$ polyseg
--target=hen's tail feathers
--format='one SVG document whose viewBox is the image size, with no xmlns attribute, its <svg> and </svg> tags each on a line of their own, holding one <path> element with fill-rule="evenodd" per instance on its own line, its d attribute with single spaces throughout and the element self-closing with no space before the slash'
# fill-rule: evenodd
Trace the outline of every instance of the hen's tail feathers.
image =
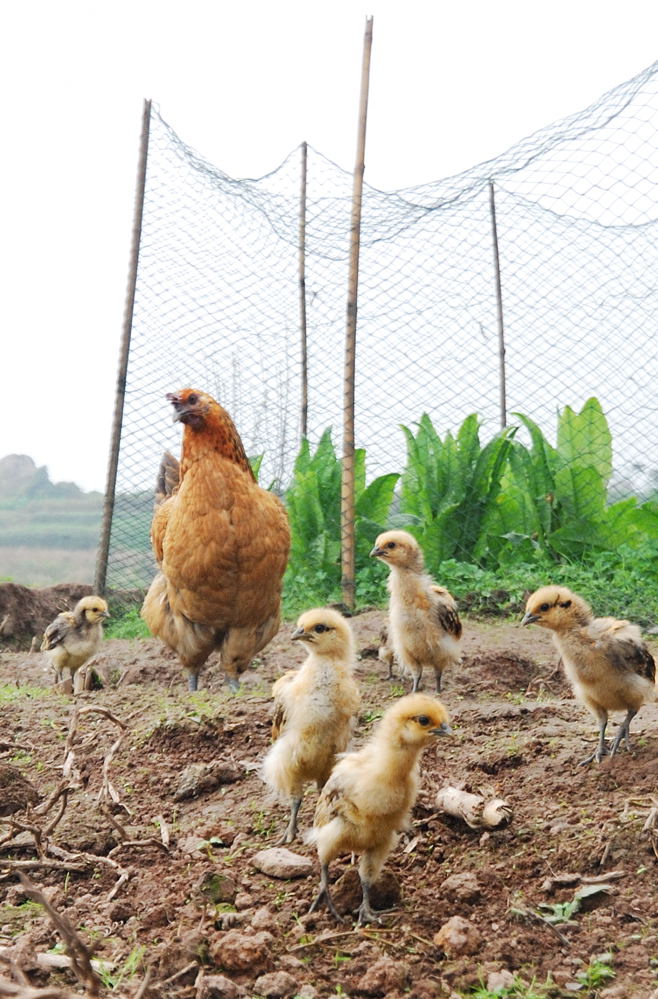
<svg viewBox="0 0 658 999">
<path fill-rule="evenodd" d="M 155 496 L 155 506 L 160 505 L 163 501 L 176 492 L 180 483 L 180 466 L 178 461 L 169 451 L 165 451 L 161 460 L 156 481 Z"/>
</svg>

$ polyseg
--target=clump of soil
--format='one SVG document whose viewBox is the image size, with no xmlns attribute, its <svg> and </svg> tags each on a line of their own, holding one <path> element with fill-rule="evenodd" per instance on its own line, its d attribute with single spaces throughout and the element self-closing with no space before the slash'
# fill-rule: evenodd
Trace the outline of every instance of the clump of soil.
<svg viewBox="0 0 658 999">
<path fill-rule="evenodd" d="M 62 936 L 44 910 L 27 902 L 19 868 L 67 920 L 95 958 L 109 962 L 101 995 L 210 999 L 214 996 L 387 996 L 393 999 L 468 996 L 480 982 L 507 988 L 516 978 L 554 998 L 575 995 L 605 999 L 646 999 L 656 987 L 658 944 L 656 781 L 658 774 L 658 705 L 645 705 L 632 724 L 634 750 L 586 767 L 577 766 L 597 740 L 596 725 L 566 687 L 548 634 L 509 623 L 466 620 L 463 665 L 444 675 L 443 700 L 450 711 L 453 734 L 426 752 L 413 822 L 386 863 L 379 899 L 393 907 L 373 926 L 336 925 L 325 910 L 306 916 L 320 878 L 314 850 L 300 839 L 289 848 L 312 862 L 312 873 L 280 879 L 253 864 L 257 853 L 276 845 L 287 824 L 287 810 L 270 799 L 258 773 L 270 739 L 271 682 L 304 659 L 285 626 L 244 677 L 240 694 L 230 695 L 216 661 L 206 666 L 198 694 L 188 694 L 183 669 L 157 641 L 106 641 L 97 666 L 105 687 L 73 697 L 52 688 L 42 653 L 6 651 L 0 654 L 0 689 L 6 692 L 0 741 L 0 766 L 14 768 L 26 796 L 11 814 L 0 817 L 0 955 L 13 959 L 33 983 L 81 992 L 73 970 L 47 968 L 37 955 L 47 953 Z M 436 791 L 447 783 L 510 802 L 514 818 L 505 828 L 484 832 L 436 810 Z M 356 667 L 364 701 L 356 741 L 363 742 L 381 713 L 410 684 L 366 653 Z M 360 898 L 350 856 L 331 864 L 341 911 L 352 913 Z M 373 610 L 351 619 L 360 651 L 376 648 L 385 615 Z M 582 984 L 592 959 L 615 975 L 593 989 Z M 59 609 L 56 601 L 82 594 L 55 587 L 42 611 L 47 623 Z M 310 826 L 317 792 L 310 788 L 299 812 L 302 831 Z"/>
</svg>

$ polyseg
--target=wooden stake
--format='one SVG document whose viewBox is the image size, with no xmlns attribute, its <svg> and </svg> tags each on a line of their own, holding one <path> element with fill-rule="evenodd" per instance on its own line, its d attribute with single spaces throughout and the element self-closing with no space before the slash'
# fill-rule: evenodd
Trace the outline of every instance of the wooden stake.
<svg viewBox="0 0 658 999">
<path fill-rule="evenodd" d="M 151 111 L 151 100 L 145 100 L 144 104 L 132 235 L 128 285 L 124 314 L 115 399 L 115 405 L 105 493 L 103 515 L 95 575 L 95 593 L 105 595 L 111 531 L 114 507 L 128 364 L 136 287 L 143 214 Z"/>
<path fill-rule="evenodd" d="M 493 181 L 489 181 L 489 194 L 494 261 L 498 340 L 499 348 L 499 400 L 501 429 L 505 428 L 507 423 L 505 348 L 501 275 L 496 215 L 494 187 Z"/>
<path fill-rule="evenodd" d="M 306 290 L 306 272 L 305 267 L 306 245 L 306 208 L 307 186 L 307 143 L 303 142 L 301 148 L 302 156 L 299 231 L 299 293 L 300 315 L 301 361 L 301 438 L 305 439 L 308 434 L 308 362 L 307 339 Z"/>
<path fill-rule="evenodd" d="M 360 104 L 356 162 L 354 171 L 350 239 L 350 262 L 348 284 L 347 319 L 344 378 L 342 479 L 341 486 L 341 549 L 342 571 L 342 600 L 347 607 L 353 608 L 355 603 L 355 499 L 354 494 L 355 474 L 354 461 L 355 439 L 355 411 L 356 334 L 362 196 L 365 165 L 365 147 L 373 18 L 369 15 L 366 19 L 363 51 Z"/>
</svg>

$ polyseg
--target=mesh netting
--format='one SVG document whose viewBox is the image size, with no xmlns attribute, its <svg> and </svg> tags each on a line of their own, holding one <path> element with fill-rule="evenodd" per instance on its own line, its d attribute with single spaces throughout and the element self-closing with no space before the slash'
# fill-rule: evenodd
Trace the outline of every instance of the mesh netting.
<svg viewBox="0 0 658 999">
<path fill-rule="evenodd" d="M 658 62 L 581 113 L 536 132 L 499 157 L 448 179 L 387 194 L 364 186 L 358 309 L 356 404 L 356 443 L 367 450 L 369 476 L 402 469 L 406 455 L 400 424 L 411 425 L 426 411 L 441 434 L 454 429 L 473 411 L 482 418 L 484 439 L 500 428 L 500 364 L 490 190 L 494 185 L 504 323 L 507 420 L 518 410 L 535 420 L 550 439 L 558 408 L 598 396 L 609 421 L 615 448 L 615 475 L 643 474 L 647 441 L 656 439 L 658 354 L 655 348 L 654 315 L 658 306 L 658 263 L 656 137 L 658 121 Z M 293 151 L 278 169 L 258 180 L 234 180 L 190 150 L 152 107 L 136 294 L 107 581 L 111 587 L 147 585 L 154 568 L 147 541 L 153 485 L 162 450 L 180 451 L 180 429 L 173 426 L 165 394 L 189 385 L 211 392 L 232 414 L 249 455 L 264 455 L 259 481 L 286 486 L 300 442 L 301 367 L 299 246 L 302 149 Z M 312 444 L 330 426 L 339 445 L 342 430 L 343 372 L 352 176 L 309 146 L 306 203 L 306 302 L 308 333 L 308 436 Z"/>
</svg>

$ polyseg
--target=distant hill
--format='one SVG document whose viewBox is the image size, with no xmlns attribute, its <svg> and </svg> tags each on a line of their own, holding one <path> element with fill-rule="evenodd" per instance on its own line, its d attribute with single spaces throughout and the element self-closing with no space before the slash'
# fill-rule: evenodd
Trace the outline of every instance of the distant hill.
<svg viewBox="0 0 658 999">
<path fill-rule="evenodd" d="M 98 492 L 85 493 L 73 482 L 51 483 L 46 466 L 38 467 L 30 456 L 12 454 L 0 459 L 0 578 L 28 585 L 48 586 L 65 581 L 83 583 L 93 583 L 104 496 Z"/>
</svg>

